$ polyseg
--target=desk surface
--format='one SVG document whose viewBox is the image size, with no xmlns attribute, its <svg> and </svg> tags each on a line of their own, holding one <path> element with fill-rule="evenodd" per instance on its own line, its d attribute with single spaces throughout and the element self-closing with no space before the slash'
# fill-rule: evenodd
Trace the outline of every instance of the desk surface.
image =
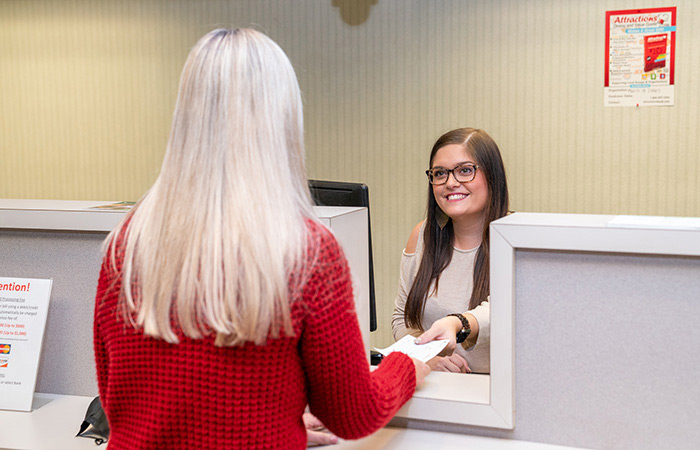
<svg viewBox="0 0 700 450">
<path fill-rule="evenodd" d="M 0 434 L 0 449 L 44 450 L 55 449 L 62 449 L 71 450 L 103 448 L 96 447 L 92 439 L 75 437 L 83 420 L 88 406 L 92 399 L 91 397 L 65 396 L 50 394 L 35 394 L 31 412 L 0 411 L 0 422 L 4 431 Z"/>
<path fill-rule="evenodd" d="M 25 450 L 72 450 L 104 448 L 96 447 L 92 439 L 75 437 L 92 397 L 66 396 L 51 394 L 35 394 L 32 412 L 0 411 L 0 422 L 4 431 L 0 435 L 0 449 Z M 433 448 L 438 449 L 507 450 L 563 450 L 571 447 L 565 447 L 528 442 L 417 430 L 390 428 L 384 428 L 368 437 L 354 441 L 341 441 L 338 445 L 318 447 L 336 450 L 384 449 L 405 450 Z"/>
</svg>

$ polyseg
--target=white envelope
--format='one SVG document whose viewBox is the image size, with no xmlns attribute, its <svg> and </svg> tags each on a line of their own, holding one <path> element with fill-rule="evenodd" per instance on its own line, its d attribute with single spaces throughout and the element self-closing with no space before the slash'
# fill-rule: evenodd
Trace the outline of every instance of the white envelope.
<svg viewBox="0 0 700 450">
<path fill-rule="evenodd" d="M 415 343 L 416 337 L 408 335 L 386 348 L 382 349 L 376 348 L 374 349 L 383 355 L 386 356 L 393 352 L 398 351 L 423 362 L 426 362 L 436 356 L 445 348 L 449 341 L 448 339 L 436 340 L 420 345 Z"/>
</svg>

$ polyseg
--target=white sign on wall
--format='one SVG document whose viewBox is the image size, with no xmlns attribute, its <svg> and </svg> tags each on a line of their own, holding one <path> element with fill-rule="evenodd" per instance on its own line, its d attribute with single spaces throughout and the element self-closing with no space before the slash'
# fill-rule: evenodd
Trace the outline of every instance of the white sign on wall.
<svg viewBox="0 0 700 450">
<path fill-rule="evenodd" d="M 19 278 L 0 278 L 0 409 L 30 411 L 35 387 L 42 342 L 47 316 L 52 280 Z"/>
</svg>

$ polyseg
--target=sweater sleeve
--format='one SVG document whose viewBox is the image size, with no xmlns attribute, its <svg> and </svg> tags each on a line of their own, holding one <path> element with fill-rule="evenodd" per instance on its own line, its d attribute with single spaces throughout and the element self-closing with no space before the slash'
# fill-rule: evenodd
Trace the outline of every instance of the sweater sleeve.
<svg viewBox="0 0 700 450">
<path fill-rule="evenodd" d="M 490 301 L 484 301 L 468 312 L 474 316 L 479 325 L 479 332 L 477 340 L 472 349 L 479 347 L 488 347 L 490 344 Z"/>
<path fill-rule="evenodd" d="M 394 339 L 397 341 L 407 335 L 410 334 L 417 336 L 421 334 L 419 330 L 408 328 L 406 325 L 404 315 L 407 298 L 413 284 L 415 277 L 416 267 L 419 257 L 417 253 L 409 254 L 404 251 L 402 254 L 400 269 L 399 283 L 397 296 L 395 300 L 395 307 L 392 316 L 392 331 Z"/>
<path fill-rule="evenodd" d="M 385 425 L 412 395 L 415 389 L 415 368 L 410 358 L 402 354 L 393 354 L 386 358 L 377 369 L 371 372 L 355 312 L 350 272 L 345 258 L 337 243 L 330 233 L 326 233 L 321 239 L 319 254 L 305 289 L 304 300 L 307 311 L 300 343 L 300 349 L 306 374 L 308 397 L 311 412 L 319 418 L 329 430 L 343 438 L 356 439 L 370 434 Z"/>
</svg>

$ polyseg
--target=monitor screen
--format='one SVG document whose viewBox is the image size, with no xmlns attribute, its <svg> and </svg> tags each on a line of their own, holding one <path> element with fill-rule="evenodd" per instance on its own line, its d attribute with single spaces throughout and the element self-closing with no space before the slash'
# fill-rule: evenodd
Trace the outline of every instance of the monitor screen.
<svg viewBox="0 0 700 450">
<path fill-rule="evenodd" d="M 363 207 L 367 207 L 368 229 L 368 237 L 369 247 L 368 251 L 369 259 L 369 287 L 370 331 L 375 331 L 377 327 L 375 293 L 373 266 L 372 245 L 370 221 L 368 187 L 364 184 L 360 183 L 316 180 L 309 180 L 309 187 L 314 201 L 317 206 L 332 206 Z"/>
</svg>

